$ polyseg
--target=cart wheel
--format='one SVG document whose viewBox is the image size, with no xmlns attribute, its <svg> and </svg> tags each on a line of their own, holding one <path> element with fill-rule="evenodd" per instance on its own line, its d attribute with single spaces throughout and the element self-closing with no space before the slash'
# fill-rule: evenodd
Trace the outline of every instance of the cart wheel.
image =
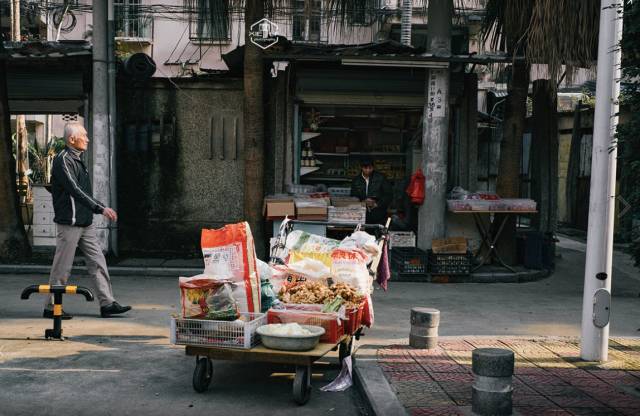
<svg viewBox="0 0 640 416">
<path fill-rule="evenodd" d="M 339 344 L 339 361 L 341 365 L 343 361 L 346 357 L 347 357 L 351 355 L 353 343 L 353 339 L 351 337 L 347 343 L 344 342 Z"/>
<path fill-rule="evenodd" d="M 211 382 L 213 373 L 213 369 L 211 360 L 207 358 L 201 358 L 197 360 L 197 361 L 193 376 L 193 387 L 195 391 L 200 393 L 205 392 L 208 388 Z"/>
<path fill-rule="evenodd" d="M 307 403 L 310 397 L 311 392 L 310 379 L 310 366 L 296 366 L 296 372 L 293 384 L 293 393 L 294 401 L 299 405 L 303 405 Z"/>
</svg>

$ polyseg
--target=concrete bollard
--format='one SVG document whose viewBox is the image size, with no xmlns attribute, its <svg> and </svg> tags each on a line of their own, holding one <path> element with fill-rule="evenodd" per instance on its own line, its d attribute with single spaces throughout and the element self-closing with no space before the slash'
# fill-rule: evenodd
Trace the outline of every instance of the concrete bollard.
<svg viewBox="0 0 640 416">
<path fill-rule="evenodd" d="M 503 416 L 512 415 L 512 378 L 514 370 L 514 353 L 510 350 L 495 348 L 479 348 L 472 351 L 472 369 L 474 376 L 474 383 L 472 387 L 472 413 L 481 416 Z"/>
<path fill-rule="evenodd" d="M 410 346 L 414 348 L 427 349 L 432 349 L 437 347 L 438 339 L 438 329 L 440 318 L 440 311 L 436 309 L 416 307 L 411 309 L 411 328 L 409 340 Z"/>
</svg>

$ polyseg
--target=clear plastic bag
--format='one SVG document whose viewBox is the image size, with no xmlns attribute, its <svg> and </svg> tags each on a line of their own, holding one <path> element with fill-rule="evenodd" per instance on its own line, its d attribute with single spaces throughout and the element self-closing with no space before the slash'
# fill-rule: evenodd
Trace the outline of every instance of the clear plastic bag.
<svg viewBox="0 0 640 416">
<path fill-rule="evenodd" d="M 343 359 L 342 363 L 342 367 L 340 372 L 336 378 L 332 382 L 327 385 L 320 388 L 321 391 L 330 392 L 338 392 L 345 391 L 353 385 L 352 372 L 352 361 L 351 356 L 348 356 Z"/>
</svg>

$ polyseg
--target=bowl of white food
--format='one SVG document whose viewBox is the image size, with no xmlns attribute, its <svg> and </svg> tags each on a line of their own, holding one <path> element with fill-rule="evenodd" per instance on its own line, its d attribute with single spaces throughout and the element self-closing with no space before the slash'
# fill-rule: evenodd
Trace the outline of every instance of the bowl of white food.
<svg viewBox="0 0 640 416">
<path fill-rule="evenodd" d="M 325 332 L 324 328 L 319 326 L 305 325 L 300 325 L 297 323 L 288 323 L 286 324 L 268 324 L 257 328 L 256 332 L 260 335 L 262 343 L 265 347 L 272 349 L 291 351 L 306 351 L 315 348 L 318 343 L 320 338 Z"/>
</svg>

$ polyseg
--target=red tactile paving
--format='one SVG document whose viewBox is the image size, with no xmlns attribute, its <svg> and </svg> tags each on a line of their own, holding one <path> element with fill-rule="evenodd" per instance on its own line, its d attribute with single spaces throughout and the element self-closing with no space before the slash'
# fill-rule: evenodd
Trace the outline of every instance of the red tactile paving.
<svg viewBox="0 0 640 416">
<path fill-rule="evenodd" d="M 572 413 L 555 407 L 550 408 L 546 407 L 514 407 L 515 413 L 524 416 L 572 416 Z"/>
<path fill-rule="evenodd" d="M 423 371 L 423 368 L 419 364 L 415 363 L 412 364 L 408 363 L 392 363 L 384 362 L 379 364 L 380 368 L 384 371 L 405 372 L 416 372 Z"/>
<path fill-rule="evenodd" d="M 546 385 L 567 385 L 568 383 L 561 379 L 557 377 L 553 376 L 547 376 L 525 375 L 517 375 L 516 377 L 526 384 L 535 389 L 537 385 L 545 384 Z"/>
<path fill-rule="evenodd" d="M 594 399 L 587 396 L 578 397 L 568 396 L 551 396 L 548 398 L 560 407 L 565 408 L 589 408 L 604 407 L 606 404 L 598 401 Z"/>
<path fill-rule="evenodd" d="M 473 375 L 466 373 L 436 373 L 434 372 L 429 374 L 434 380 L 439 381 L 467 382 L 471 383 L 473 380 Z"/>
<path fill-rule="evenodd" d="M 417 350 L 405 345 L 392 346 L 378 350 L 378 363 L 399 399 L 412 415 L 468 415 L 471 407 L 473 377 L 469 363 L 472 350 L 477 347 L 495 347 L 512 348 L 516 354 L 516 366 L 513 381 L 513 396 L 514 412 L 523 416 L 567 415 L 582 416 L 593 415 L 640 416 L 640 391 L 636 397 L 634 387 L 640 386 L 640 368 L 629 371 L 617 369 L 579 368 L 576 359 L 579 350 L 577 342 L 508 339 L 486 340 L 471 339 L 466 341 L 443 341 L 435 350 Z M 619 368 L 631 368 L 637 361 L 637 349 L 615 344 L 617 362 L 623 357 L 628 358 Z"/>
<path fill-rule="evenodd" d="M 597 408 L 567 408 L 566 410 L 570 412 L 573 416 L 619 416 L 620 413 L 610 408 L 604 407 L 599 407 Z"/>
<path fill-rule="evenodd" d="M 456 406 L 444 406 L 446 407 L 424 408 L 408 408 L 410 416 L 465 416 L 461 409 Z"/>
<path fill-rule="evenodd" d="M 384 372 L 384 373 L 388 380 L 392 382 L 395 381 L 421 381 L 428 382 L 433 380 L 427 373 L 423 372 Z"/>
</svg>

